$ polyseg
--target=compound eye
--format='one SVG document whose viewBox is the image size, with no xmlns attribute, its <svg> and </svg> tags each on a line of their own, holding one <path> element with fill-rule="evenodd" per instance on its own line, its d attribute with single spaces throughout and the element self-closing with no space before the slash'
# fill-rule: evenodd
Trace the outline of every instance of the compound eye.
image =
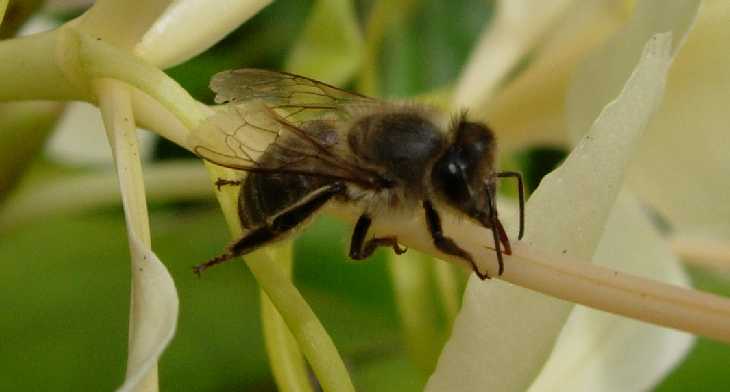
<svg viewBox="0 0 730 392">
<path fill-rule="evenodd" d="M 437 192 L 456 207 L 462 209 L 465 205 L 471 203 L 471 193 L 468 185 L 465 171 L 459 155 L 454 151 L 449 151 L 437 161 L 432 170 L 432 182 L 434 187 Z"/>
</svg>

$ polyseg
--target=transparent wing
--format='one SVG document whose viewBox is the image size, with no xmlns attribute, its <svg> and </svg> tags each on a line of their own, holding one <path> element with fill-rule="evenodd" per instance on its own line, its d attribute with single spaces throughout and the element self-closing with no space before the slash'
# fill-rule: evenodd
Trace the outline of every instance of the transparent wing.
<svg viewBox="0 0 730 392">
<path fill-rule="evenodd" d="M 340 133 L 335 120 L 314 120 L 293 124 L 260 100 L 250 100 L 240 103 L 223 105 L 216 114 L 207 119 L 196 131 L 191 133 L 189 142 L 196 154 L 205 159 L 219 165 L 239 170 L 254 172 L 269 172 L 313 175 L 332 178 L 374 187 L 382 183 L 381 177 L 375 170 L 358 165 L 351 157 L 344 137 Z"/>
<path fill-rule="evenodd" d="M 344 120 L 350 118 L 353 108 L 369 105 L 378 105 L 380 101 L 354 93 L 345 91 L 325 83 L 301 76 L 287 73 L 256 69 L 240 69 L 220 72 L 212 77 L 209 87 L 217 94 L 215 99 L 217 103 L 234 103 L 255 100 L 260 100 L 292 124 L 297 125 L 316 119 Z"/>
</svg>

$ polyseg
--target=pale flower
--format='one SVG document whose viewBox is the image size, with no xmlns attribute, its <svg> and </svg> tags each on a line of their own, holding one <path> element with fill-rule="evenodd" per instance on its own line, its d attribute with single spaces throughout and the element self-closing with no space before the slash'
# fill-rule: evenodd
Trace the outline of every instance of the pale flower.
<svg viewBox="0 0 730 392">
<path fill-rule="evenodd" d="M 639 198 L 653 205 L 688 236 L 710 233 L 728 238 L 726 206 L 707 213 L 687 205 L 728 204 L 724 171 L 729 160 L 718 147 L 697 168 L 694 161 L 669 159 L 690 147 L 721 146 L 723 96 L 728 89 L 692 84 L 694 67 L 702 67 L 705 80 L 727 83 L 728 52 L 706 46 L 707 37 L 729 36 L 721 22 L 730 8 L 720 1 L 638 1 L 629 21 L 630 8 L 624 2 L 559 0 L 546 1 L 500 0 L 496 20 L 486 31 L 456 89 L 454 104 L 470 107 L 473 115 L 488 119 L 501 138 L 504 154 L 527 145 L 541 143 L 576 144 L 565 163 L 544 179 L 527 203 L 526 239 L 514 243 L 514 255 L 507 258 L 504 278 L 483 282 L 471 276 L 451 336 L 427 385 L 427 390 L 644 390 L 651 387 L 685 354 L 693 339 L 686 333 L 645 325 L 638 321 L 574 306 L 572 301 L 635 318 L 729 341 L 730 318 L 729 301 L 591 266 L 586 261 L 678 285 L 688 284 L 669 245 L 640 207 Z M 101 0 L 80 17 L 48 33 L 0 42 L 1 73 L 0 100 L 34 99 L 81 100 L 99 105 L 115 161 L 127 223 L 133 271 L 128 367 L 123 390 L 157 390 L 156 363 L 175 331 L 179 301 L 171 277 L 152 251 L 135 123 L 141 124 L 189 150 L 195 137 L 205 137 L 200 125 L 220 117 L 216 111 L 196 101 L 160 70 L 202 52 L 269 2 L 265 1 L 203 0 L 151 1 L 132 7 L 124 1 Z M 262 288 L 264 332 L 274 377 L 281 389 L 310 390 L 303 356 L 325 391 L 355 390 L 330 337 L 289 278 L 287 269 L 270 258 L 290 259 L 285 246 L 253 253 L 244 260 Z M 345 83 L 374 50 L 362 41 L 350 1 L 322 0 L 316 3 L 310 22 L 289 58 L 288 69 L 335 83 Z M 444 231 L 459 233 L 459 242 L 475 256 L 480 270 L 495 273 L 495 255 L 483 245 L 489 233 L 470 223 L 446 217 Z M 437 253 L 419 218 L 408 222 L 376 222 L 373 232 L 396 233 L 405 244 L 458 263 L 463 261 Z M 235 192 L 216 193 L 233 235 L 240 235 Z M 684 137 L 683 130 L 700 123 L 708 138 L 685 139 L 671 150 L 665 132 Z M 693 170 L 716 173 L 712 196 L 702 192 Z M 535 58 L 512 80 L 507 75 L 531 52 Z M 228 177 L 229 170 L 207 164 L 211 178 Z M 503 222 L 515 233 L 510 208 L 503 208 Z M 666 184 L 680 171 L 686 173 L 671 187 Z M 377 28 L 365 35 L 378 41 Z M 334 211 L 346 217 L 353 211 Z M 567 300 L 555 299 L 522 287 Z"/>
<path fill-rule="evenodd" d="M 702 159 L 677 161 L 677 157 L 709 151 L 701 143 L 722 147 L 721 136 L 688 132 L 685 126 L 698 125 L 698 131 L 721 132 L 724 111 L 708 112 L 727 90 L 715 84 L 727 79 L 726 65 L 716 57 L 724 50 L 706 47 L 703 53 L 693 47 L 712 42 L 726 42 L 719 37 L 730 32 L 720 27 L 729 7 L 718 2 L 681 1 L 672 2 L 638 1 L 630 21 L 598 48 L 594 45 L 620 25 L 623 5 L 618 2 L 587 1 L 561 17 L 565 24 L 555 31 L 527 69 L 492 98 L 481 103 L 508 150 L 542 142 L 565 144 L 577 139 L 577 145 L 564 164 L 544 180 L 527 205 L 532 226 L 527 243 L 589 260 L 628 272 L 685 286 L 689 283 L 671 249 L 629 190 L 622 185 L 625 170 L 632 188 L 673 221 L 681 234 L 689 222 L 680 220 L 677 213 L 698 221 L 690 205 L 705 206 L 706 221 L 727 221 L 726 215 L 706 205 L 727 204 L 716 198 L 727 196 L 727 182 L 713 181 L 717 188 L 714 193 L 686 181 L 700 181 L 696 172 L 722 170 L 728 163 L 727 155 L 710 154 L 711 162 Z M 645 390 L 656 384 L 687 353 L 693 338 L 685 334 L 578 307 L 568 317 L 569 305 L 506 284 L 480 285 L 473 280 L 466 291 L 463 308 L 455 323 L 454 332 L 429 383 L 429 390 L 526 390 Z M 480 91 L 480 84 L 472 80 L 462 88 Z M 681 64 L 691 63 L 701 71 L 694 75 Z M 520 25 L 539 26 L 526 17 Z M 616 163 L 622 168 L 613 172 L 605 170 Z M 708 81 L 690 80 L 700 74 Z M 718 72 L 703 72 L 708 66 Z M 661 172 L 669 176 L 662 181 Z"/>
</svg>

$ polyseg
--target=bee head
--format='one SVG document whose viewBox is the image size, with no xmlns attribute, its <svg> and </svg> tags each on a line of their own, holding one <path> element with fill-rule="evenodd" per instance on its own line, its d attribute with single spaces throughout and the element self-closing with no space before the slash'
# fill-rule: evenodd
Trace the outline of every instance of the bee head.
<svg viewBox="0 0 730 392">
<path fill-rule="evenodd" d="M 495 193 L 496 187 L 494 170 L 495 148 L 495 138 L 491 130 L 483 123 L 467 121 L 466 117 L 463 113 L 453 123 L 449 131 L 450 144 L 434 164 L 431 174 L 431 179 L 434 191 L 446 203 L 476 220 L 486 227 L 492 227 L 491 213 L 496 214 L 495 205 Z"/>
</svg>

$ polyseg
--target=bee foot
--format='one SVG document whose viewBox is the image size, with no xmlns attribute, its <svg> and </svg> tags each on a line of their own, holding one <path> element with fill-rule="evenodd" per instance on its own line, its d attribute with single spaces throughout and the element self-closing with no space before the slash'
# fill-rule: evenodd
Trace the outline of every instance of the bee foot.
<svg viewBox="0 0 730 392">
<path fill-rule="evenodd" d="M 402 247 L 400 247 L 398 243 L 394 243 L 392 247 L 394 251 L 398 256 L 407 252 L 408 248 Z"/>
<path fill-rule="evenodd" d="M 240 185 L 242 181 L 234 180 L 229 180 L 221 178 L 218 178 L 215 183 L 215 185 L 218 191 L 220 191 L 223 186 L 232 185 Z"/>
<path fill-rule="evenodd" d="M 200 278 L 202 277 L 202 272 L 208 267 L 204 264 L 201 264 L 194 266 L 192 269 L 195 274 Z"/>
</svg>

